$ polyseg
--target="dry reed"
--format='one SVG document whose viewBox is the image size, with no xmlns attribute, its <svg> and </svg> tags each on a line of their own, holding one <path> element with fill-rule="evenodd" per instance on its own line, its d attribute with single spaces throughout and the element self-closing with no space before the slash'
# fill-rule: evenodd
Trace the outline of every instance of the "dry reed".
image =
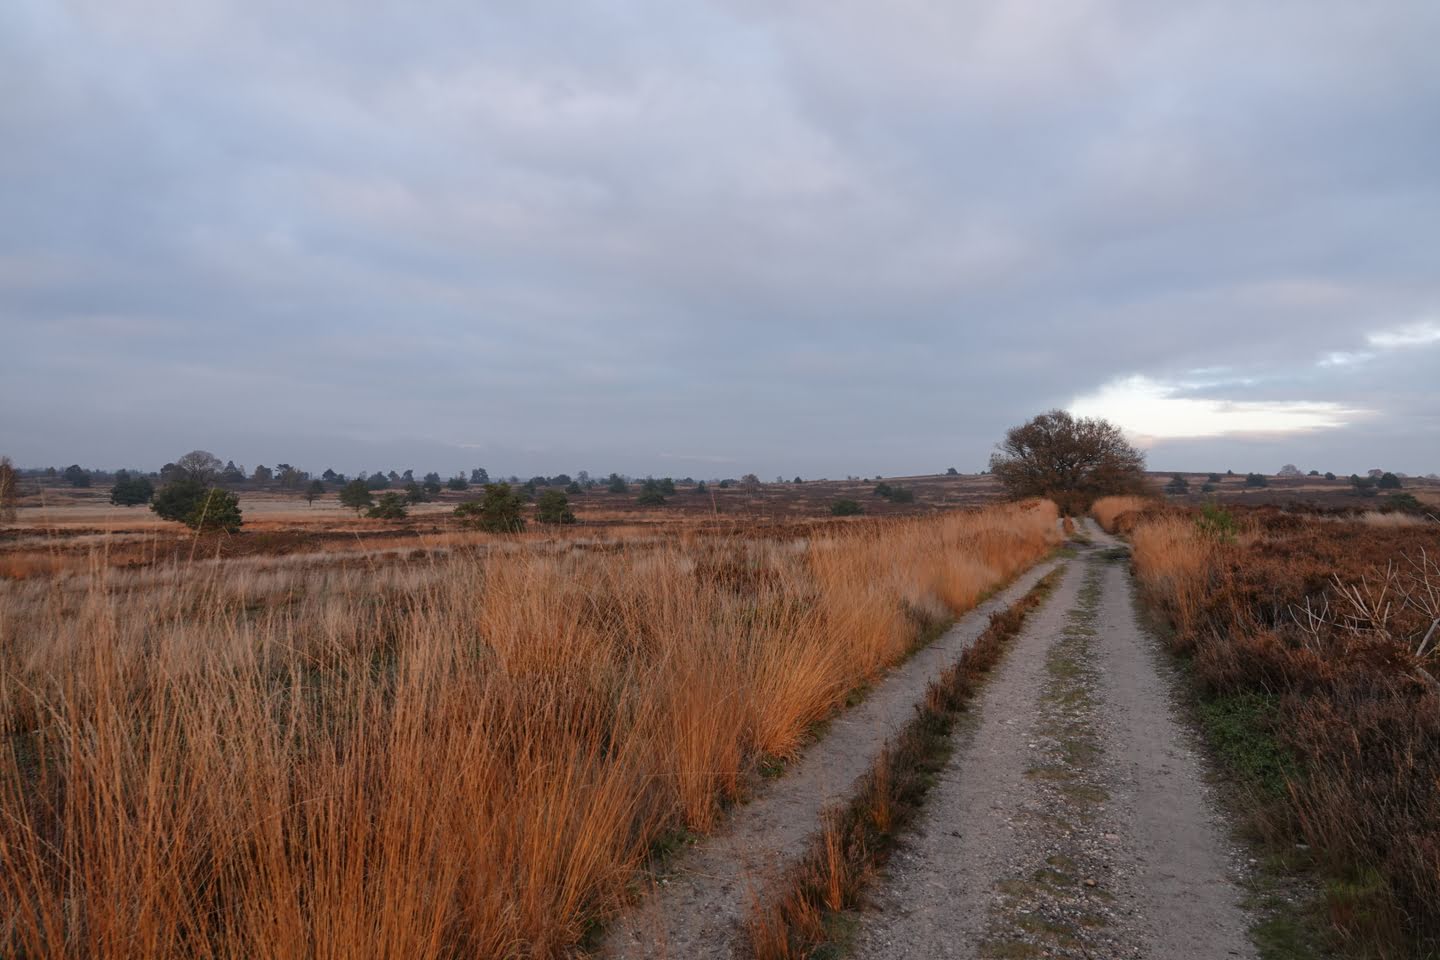
<svg viewBox="0 0 1440 960">
<path fill-rule="evenodd" d="M 98 557 L 87 574 L 0 584 L 0 715 L 8 746 L 0 755 L 0 955 L 75 958 L 560 956 L 618 907 L 657 839 L 677 827 L 705 831 L 766 754 L 794 755 L 814 723 L 911 650 L 921 627 L 960 611 L 1041 557 L 1057 540 L 1054 506 L 1031 503 L 926 519 L 858 524 L 810 541 L 709 540 L 625 545 L 608 552 L 525 548 L 339 568 L 207 561 L 117 572 Z"/>
</svg>

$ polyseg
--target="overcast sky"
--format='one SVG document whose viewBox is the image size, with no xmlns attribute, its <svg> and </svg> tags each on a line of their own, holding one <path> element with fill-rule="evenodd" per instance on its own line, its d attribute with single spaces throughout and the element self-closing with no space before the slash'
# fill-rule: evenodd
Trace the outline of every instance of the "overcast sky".
<svg viewBox="0 0 1440 960">
<path fill-rule="evenodd" d="M 1006 427 L 1055 405 L 1116 419 L 1147 447 L 1153 468 L 1440 471 L 1440 2 L 1205 2 L 822 0 L 479 2 L 10 0 L 0 6 L 0 450 L 24 465 L 155 466 L 197 446 L 248 465 L 286 461 L 308 468 L 607 472 L 818 477 L 979 469 Z"/>
</svg>

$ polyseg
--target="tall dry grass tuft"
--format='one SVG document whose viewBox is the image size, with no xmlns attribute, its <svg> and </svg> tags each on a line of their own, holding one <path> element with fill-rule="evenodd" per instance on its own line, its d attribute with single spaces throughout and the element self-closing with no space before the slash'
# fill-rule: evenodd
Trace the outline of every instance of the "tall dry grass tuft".
<svg viewBox="0 0 1440 960">
<path fill-rule="evenodd" d="M 1180 515 L 1157 518 L 1138 525 L 1130 533 L 1136 572 L 1143 587 L 1171 613 L 1182 633 L 1187 635 L 1195 629 L 1205 596 L 1220 569 L 1218 561 L 1227 544 L 1214 537 L 1206 536 L 1190 516 Z"/>
<path fill-rule="evenodd" d="M 558 956 L 570 952 L 593 924 L 615 912 L 657 840 L 673 829 L 709 830 L 764 756 L 797 753 L 814 723 L 911 650 L 920 630 L 956 613 L 1042 556 L 1056 543 L 1054 506 L 1028 503 L 931 519 L 857 524 L 809 542 L 711 539 L 510 550 L 340 568 L 207 560 L 126 572 L 97 561 L 88 573 L 0 584 L 0 918 L 0 956 L 81 958 Z"/>
<path fill-rule="evenodd" d="M 1156 501 L 1152 498 L 1130 495 L 1101 497 L 1091 505 L 1091 512 L 1104 531 L 1114 534 L 1118 531 L 1117 522 L 1122 514 L 1141 512 L 1155 505 Z"/>
</svg>

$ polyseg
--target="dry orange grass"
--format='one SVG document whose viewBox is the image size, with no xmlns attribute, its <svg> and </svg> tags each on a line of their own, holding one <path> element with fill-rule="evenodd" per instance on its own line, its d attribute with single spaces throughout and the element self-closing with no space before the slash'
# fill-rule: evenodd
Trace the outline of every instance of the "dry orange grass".
<svg viewBox="0 0 1440 960">
<path fill-rule="evenodd" d="M 87 574 L 0 584 L 0 713 L 7 739 L 0 768 L 0 956 L 89 958 L 562 956 L 619 906 L 658 837 L 681 826 L 704 831 L 742 790 L 761 756 L 799 751 L 811 726 L 911 649 L 920 626 L 958 611 L 1044 555 L 1057 540 L 1054 506 L 1034 503 L 918 520 L 857 524 L 810 541 L 689 538 L 596 551 L 549 544 L 367 567 L 213 560 L 118 572 L 97 559 Z"/>
<path fill-rule="evenodd" d="M 1141 511 L 1155 504 L 1154 499 L 1138 496 L 1127 495 L 1123 496 L 1110 496 L 1097 499 L 1091 506 L 1091 512 L 1104 531 L 1116 533 L 1116 520 L 1124 513 Z"/>
<path fill-rule="evenodd" d="M 1195 624 L 1206 592 L 1218 567 L 1218 552 L 1224 546 L 1213 537 L 1206 536 L 1188 514 L 1156 518 L 1138 525 L 1130 534 L 1137 577 L 1147 591 L 1173 613 L 1180 628 L 1188 632 Z"/>
</svg>

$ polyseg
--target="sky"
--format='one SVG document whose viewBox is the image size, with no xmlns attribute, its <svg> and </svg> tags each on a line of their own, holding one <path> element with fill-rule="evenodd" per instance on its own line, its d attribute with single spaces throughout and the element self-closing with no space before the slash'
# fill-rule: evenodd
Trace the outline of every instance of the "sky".
<svg viewBox="0 0 1440 960">
<path fill-rule="evenodd" d="M 1158 469 L 1440 471 L 1440 5 L 1431 0 L 1066 1 L 572 0 L 562 3 L 221 0 L 12 0 L 0 6 L 0 451 L 24 466 L 154 467 L 196 447 L 248 466 L 285 461 L 307 469 L 629 473 L 701 477 L 893 475 L 981 469 L 1006 428 L 1056 406 L 1120 423 Z"/>
</svg>

